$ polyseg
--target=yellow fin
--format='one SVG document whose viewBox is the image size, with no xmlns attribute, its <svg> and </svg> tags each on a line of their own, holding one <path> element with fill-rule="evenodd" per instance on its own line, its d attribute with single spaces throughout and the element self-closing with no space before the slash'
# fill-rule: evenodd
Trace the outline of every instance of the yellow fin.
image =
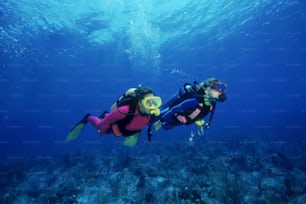
<svg viewBox="0 0 306 204">
<path fill-rule="evenodd" d="M 83 123 L 80 123 L 78 124 L 74 127 L 72 129 L 66 138 L 66 140 L 67 142 L 73 140 L 77 139 L 77 138 L 82 130 L 85 126 L 87 124 Z"/>
<path fill-rule="evenodd" d="M 138 132 L 133 135 L 126 137 L 123 144 L 126 146 L 130 147 L 134 147 L 135 146 L 137 142 L 141 132 Z"/>
<path fill-rule="evenodd" d="M 202 126 L 196 126 L 198 127 L 197 132 L 199 136 L 204 136 L 204 127 Z"/>
</svg>

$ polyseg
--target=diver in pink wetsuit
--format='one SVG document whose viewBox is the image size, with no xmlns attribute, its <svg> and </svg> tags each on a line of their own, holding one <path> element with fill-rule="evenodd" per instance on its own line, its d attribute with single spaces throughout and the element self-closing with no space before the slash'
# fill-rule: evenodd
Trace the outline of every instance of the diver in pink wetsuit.
<svg viewBox="0 0 306 204">
<path fill-rule="evenodd" d="M 101 136 L 108 133 L 112 133 L 116 136 L 133 137 L 137 140 L 143 128 L 150 123 L 152 116 L 158 116 L 160 113 L 159 107 L 161 106 L 161 101 L 160 97 L 156 96 L 151 89 L 143 87 L 139 87 L 137 88 L 132 88 L 126 91 L 117 101 L 111 108 L 111 112 L 105 112 L 99 117 L 86 114 L 81 121 L 74 126 L 67 137 L 66 141 L 69 141 L 77 138 L 82 129 L 85 127 L 88 122 L 92 124 L 98 131 Z"/>
<path fill-rule="evenodd" d="M 105 113 L 102 118 L 94 116 L 88 115 L 87 119 L 98 131 L 100 135 L 101 135 L 112 132 L 115 136 L 123 136 L 121 135 L 128 136 L 132 135 L 136 132 L 138 132 L 142 129 L 150 122 L 151 116 L 148 114 L 142 114 L 137 108 L 133 114 L 133 118 L 130 119 L 130 121 L 126 121 L 129 116 L 129 115 L 125 114 L 129 112 L 130 105 L 125 105 L 115 109 L 111 112 L 109 113 Z"/>
</svg>

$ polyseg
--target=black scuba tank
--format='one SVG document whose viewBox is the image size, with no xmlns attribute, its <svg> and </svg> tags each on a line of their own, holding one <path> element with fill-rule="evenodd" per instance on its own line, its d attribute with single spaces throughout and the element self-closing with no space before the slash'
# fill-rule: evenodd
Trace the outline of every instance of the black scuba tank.
<svg viewBox="0 0 306 204">
<path fill-rule="evenodd" d="M 197 98 L 202 96 L 202 94 L 200 94 L 198 89 L 197 88 L 198 83 L 196 82 L 192 83 L 194 84 L 187 83 L 183 84 L 185 85 L 179 89 L 176 93 L 172 95 L 170 99 L 164 103 L 163 102 L 162 109 L 170 108 L 169 109 L 187 99 L 196 97 Z"/>
</svg>

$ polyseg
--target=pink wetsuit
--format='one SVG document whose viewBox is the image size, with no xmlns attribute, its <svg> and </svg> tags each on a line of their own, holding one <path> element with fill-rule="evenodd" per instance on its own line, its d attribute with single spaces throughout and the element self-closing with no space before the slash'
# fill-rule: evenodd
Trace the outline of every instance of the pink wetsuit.
<svg viewBox="0 0 306 204">
<path fill-rule="evenodd" d="M 100 134 L 104 134 L 117 122 L 124 119 L 126 117 L 129 110 L 129 105 L 125 105 L 115 109 L 110 113 L 106 113 L 103 119 L 100 118 L 95 116 L 90 116 L 86 119 L 99 131 Z M 127 124 L 126 123 L 125 129 L 129 131 L 137 131 L 142 129 L 148 124 L 150 120 L 150 116 L 145 115 L 145 116 L 140 114 L 137 108 L 134 114 L 135 114 L 132 120 Z M 118 134 L 116 134 L 116 136 L 121 136 Z"/>
</svg>

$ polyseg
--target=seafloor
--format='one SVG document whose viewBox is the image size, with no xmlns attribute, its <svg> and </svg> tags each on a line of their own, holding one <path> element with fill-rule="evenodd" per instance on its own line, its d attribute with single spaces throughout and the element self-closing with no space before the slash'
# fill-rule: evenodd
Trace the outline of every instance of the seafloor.
<svg viewBox="0 0 306 204">
<path fill-rule="evenodd" d="M 251 204 L 292 203 L 306 203 L 306 165 L 304 151 L 306 144 L 292 144 L 287 141 L 259 142 L 255 140 L 238 140 L 229 142 L 222 140 L 211 140 L 200 143 L 176 142 L 167 143 L 156 141 L 151 143 L 138 145 L 132 149 L 118 145 L 106 147 L 99 143 L 88 143 L 83 150 L 73 151 L 60 156 L 40 155 L 28 158 L 7 158 L 1 167 L 0 182 L 1 187 L 0 196 L 0 203 L 100 203 L 136 203 L 199 203 L 212 204 L 221 203 L 236 204 L 247 203 Z"/>
</svg>

